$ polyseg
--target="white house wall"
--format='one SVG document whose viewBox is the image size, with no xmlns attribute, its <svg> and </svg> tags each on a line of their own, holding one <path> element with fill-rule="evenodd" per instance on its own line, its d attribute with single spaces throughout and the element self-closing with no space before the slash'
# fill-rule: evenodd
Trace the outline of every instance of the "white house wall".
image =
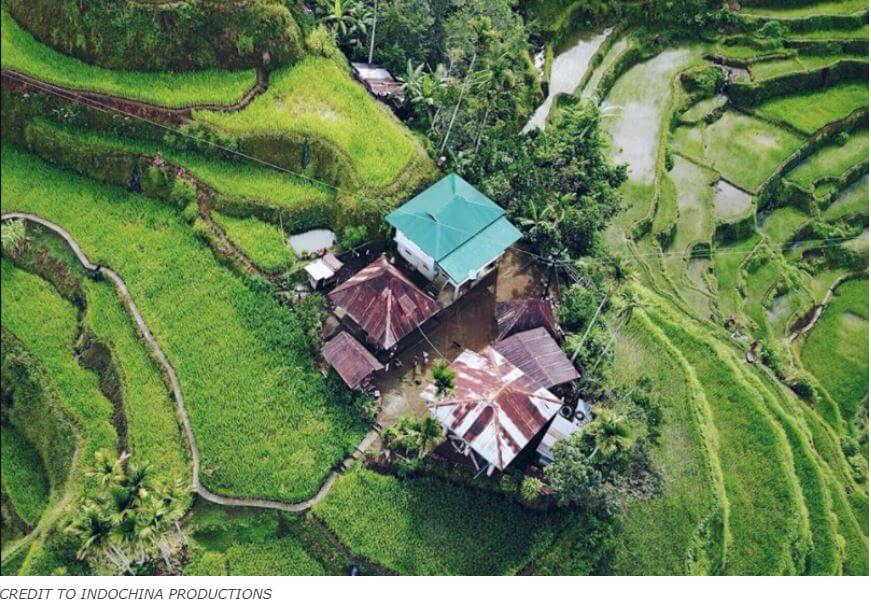
<svg viewBox="0 0 871 614">
<path fill-rule="evenodd" d="M 435 261 L 423 251 L 412 241 L 401 232 L 397 230 L 395 237 L 397 249 L 401 256 L 419 271 L 423 275 L 431 281 L 436 276 L 437 270 Z"/>
</svg>

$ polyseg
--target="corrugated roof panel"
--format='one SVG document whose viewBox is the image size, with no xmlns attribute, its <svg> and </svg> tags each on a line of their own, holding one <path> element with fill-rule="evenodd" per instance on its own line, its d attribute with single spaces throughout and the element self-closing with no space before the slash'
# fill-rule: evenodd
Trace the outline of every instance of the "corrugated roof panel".
<svg viewBox="0 0 871 614">
<path fill-rule="evenodd" d="M 471 240 L 459 247 L 443 259 L 438 262 L 439 266 L 452 280 L 457 285 L 474 278 L 477 271 L 500 256 L 507 249 L 522 237 L 521 232 L 517 229 L 505 218 L 501 217 L 480 232 Z"/>
<path fill-rule="evenodd" d="M 531 377 L 539 385 L 546 388 L 551 388 L 574 380 L 581 377 L 565 353 L 555 341 L 546 328 L 540 327 L 510 336 L 494 344 L 494 348 Z"/>
<path fill-rule="evenodd" d="M 438 311 L 438 304 L 422 291 L 383 256 L 329 293 L 330 298 L 336 306 L 342 308 L 366 333 L 368 337 L 382 349 L 390 349 L 399 341 Z"/>
<path fill-rule="evenodd" d="M 351 335 L 347 331 L 342 331 L 325 343 L 322 349 L 322 354 L 325 360 L 331 365 L 350 388 L 357 388 L 372 372 L 383 369 L 383 365 Z"/>
<path fill-rule="evenodd" d="M 546 389 L 539 386 L 526 374 L 493 348 L 488 348 L 480 354 L 469 350 L 464 351 L 450 366 L 456 373 L 455 387 L 447 398 L 438 398 L 433 384 L 425 390 L 423 396 L 427 401 L 431 412 L 443 425 L 469 444 L 470 448 L 502 471 L 547 423 L 560 408 L 562 402 Z"/>
</svg>

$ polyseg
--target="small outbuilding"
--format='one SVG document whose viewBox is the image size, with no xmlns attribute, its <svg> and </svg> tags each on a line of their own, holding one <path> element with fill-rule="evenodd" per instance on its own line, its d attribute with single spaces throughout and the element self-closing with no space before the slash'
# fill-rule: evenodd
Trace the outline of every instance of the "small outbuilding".
<svg viewBox="0 0 871 614">
<path fill-rule="evenodd" d="M 443 287 L 449 284 L 454 288 L 454 299 L 464 289 L 472 286 L 496 268 L 505 251 L 521 238 L 521 232 L 507 220 L 504 210 L 459 176 L 451 173 L 388 215 L 386 219 L 396 230 L 395 240 L 399 254 L 427 279 L 437 281 Z"/>
<path fill-rule="evenodd" d="M 304 267 L 309 279 L 310 284 L 313 289 L 318 289 L 328 285 L 335 281 L 335 274 L 342 268 L 343 264 L 336 256 L 328 252 L 322 257 L 311 262 Z"/>
<path fill-rule="evenodd" d="M 346 331 L 341 331 L 325 343 L 321 351 L 324 358 L 335 370 L 346 384 L 353 389 L 360 388 L 373 373 L 384 368 L 382 364 L 359 342 Z"/>
<path fill-rule="evenodd" d="M 439 396 L 434 385 L 429 385 L 422 395 L 431 413 L 446 429 L 449 439 L 457 451 L 470 457 L 476 466 L 490 474 L 495 470 L 503 471 L 549 422 L 561 407 L 562 401 L 490 346 L 479 354 L 467 349 L 449 367 L 456 373 L 454 389 L 443 397 Z M 480 466 L 479 458 L 483 460 L 484 467 Z"/>
<path fill-rule="evenodd" d="M 359 328 L 368 344 L 378 351 L 389 351 L 395 348 L 398 342 L 416 329 L 440 310 L 437 303 L 420 289 L 383 255 L 381 257 L 333 290 L 328 295 L 340 320 L 347 317 Z"/>
<path fill-rule="evenodd" d="M 494 344 L 494 349 L 532 378 L 541 387 L 551 389 L 575 380 L 581 377 L 563 350 L 555 341 L 546 328 L 540 327 L 512 335 Z"/>
<path fill-rule="evenodd" d="M 542 463 L 549 464 L 554 461 L 553 448 L 558 442 L 568 438 L 572 434 L 583 428 L 580 423 L 568 419 L 558 414 L 554 419 L 538 446 L 536 450 Z"/>
<path fill-rule="evenodd" d="M 355 76 L 373 96 L 393 102 L 400 107 L 405 101 L 405 93 L 402 84 L 386 69 L 374 64 L 359 62 L 352 62 L 351 66 Z"/>
<path fill-rule="evenodd" d="M 518 333 L 541 327 L 545 328 L 556 340 L 562 338 L 562 332 L 558 326 L 551 301 L 544 299 L 527 299 L 496 302 L 496 315 L 498 334 L 499 339 Z"/>
</svg>

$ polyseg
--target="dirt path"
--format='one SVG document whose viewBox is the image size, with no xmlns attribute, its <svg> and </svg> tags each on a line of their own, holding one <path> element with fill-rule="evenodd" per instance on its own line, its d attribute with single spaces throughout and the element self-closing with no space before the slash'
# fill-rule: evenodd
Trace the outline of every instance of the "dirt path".
<svg viewBox="0 0 871 614">
<path fill-rule="evenodd" d="M 268 75 L 264 69 L 258 69 L 255 83 L 237 102 L 228 105 L 216 104 L 198 104 L 176 107 L 160 105 L 115 95 L 57 85 L 9 68 L 2 68 L 0 72 L 3 87 L 14 91 L 30 93 L 45 93 L 73 101 L 154 121 L 165 122 L 176 124 L 191 122 L 194 111 L 203 110 L 233 112 L 243 109 L 257 96 L 266 91 L 268 84 Z"/>
<path fill-rule="evenodd" d="M 232 497 L 212 493 L 200 482 L 200 456 L 176 372 L 157 342 L 132 298 L 123 279 L 113 270 L 104 266 L 92 263 L 72 236 L 62 227 L 48 220 L 32 214 L 12 212 L 1 216 L 2 221 L 17 219 L 24 220 L 44 227 L 61 237 L 69 246 L 82 266 L 90 273 L 103 276 L 115 285 L 141 336 L 168 377 L 173 397 L 192 459 L 192 489 L 204 499 L 219 505 L 264 508 L 296 513 L 307 510 L 323 499 L 329 491 L 339 473 L 345 470 L 369 448 L 379 436 L 377 430 L 371 430 L 366 434 L 352 454 L 345 458 L 338 468 L 331 471 L 315 495 L 303 501 L 292 503 L 256 498 Z"/>
</svg>

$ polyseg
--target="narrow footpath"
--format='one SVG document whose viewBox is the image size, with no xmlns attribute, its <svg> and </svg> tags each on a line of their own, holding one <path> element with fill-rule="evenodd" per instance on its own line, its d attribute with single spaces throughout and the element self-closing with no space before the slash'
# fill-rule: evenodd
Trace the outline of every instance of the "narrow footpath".
<svg viewBox="0 0 871 614">
<path fill-rule="evenodd" d="M 338 475 L 345 470 L 369 448 L 380 436 L 375 428 L 366 434 L 352 454 L 345 458 L 339 467 L 331 471 L 316 494 L 305 500 L 295 503 L 256 498 L 233 497 L 212 493 L 200 482 L 200 456 L 176 372 L 157 342 L 132 298 L 123 279 L 113 270 L 105 266 L 92 263 L 72 236 L 61 226 L 33 214 L 13 212 L 0 216 L 3 221 L 18 219 L 40 225 L 61 237 L 69 246 L 86 271 L 109 280 L 116 286 L 126 308 L 131 315 L 141 336 L 169 379 L 172 395 L 189 449 L 192 462 L 192 490 L 206 500 L 219 505 L 263 508 L 295 513 L 306 511 L 325 498 Z"/>
</svg>

